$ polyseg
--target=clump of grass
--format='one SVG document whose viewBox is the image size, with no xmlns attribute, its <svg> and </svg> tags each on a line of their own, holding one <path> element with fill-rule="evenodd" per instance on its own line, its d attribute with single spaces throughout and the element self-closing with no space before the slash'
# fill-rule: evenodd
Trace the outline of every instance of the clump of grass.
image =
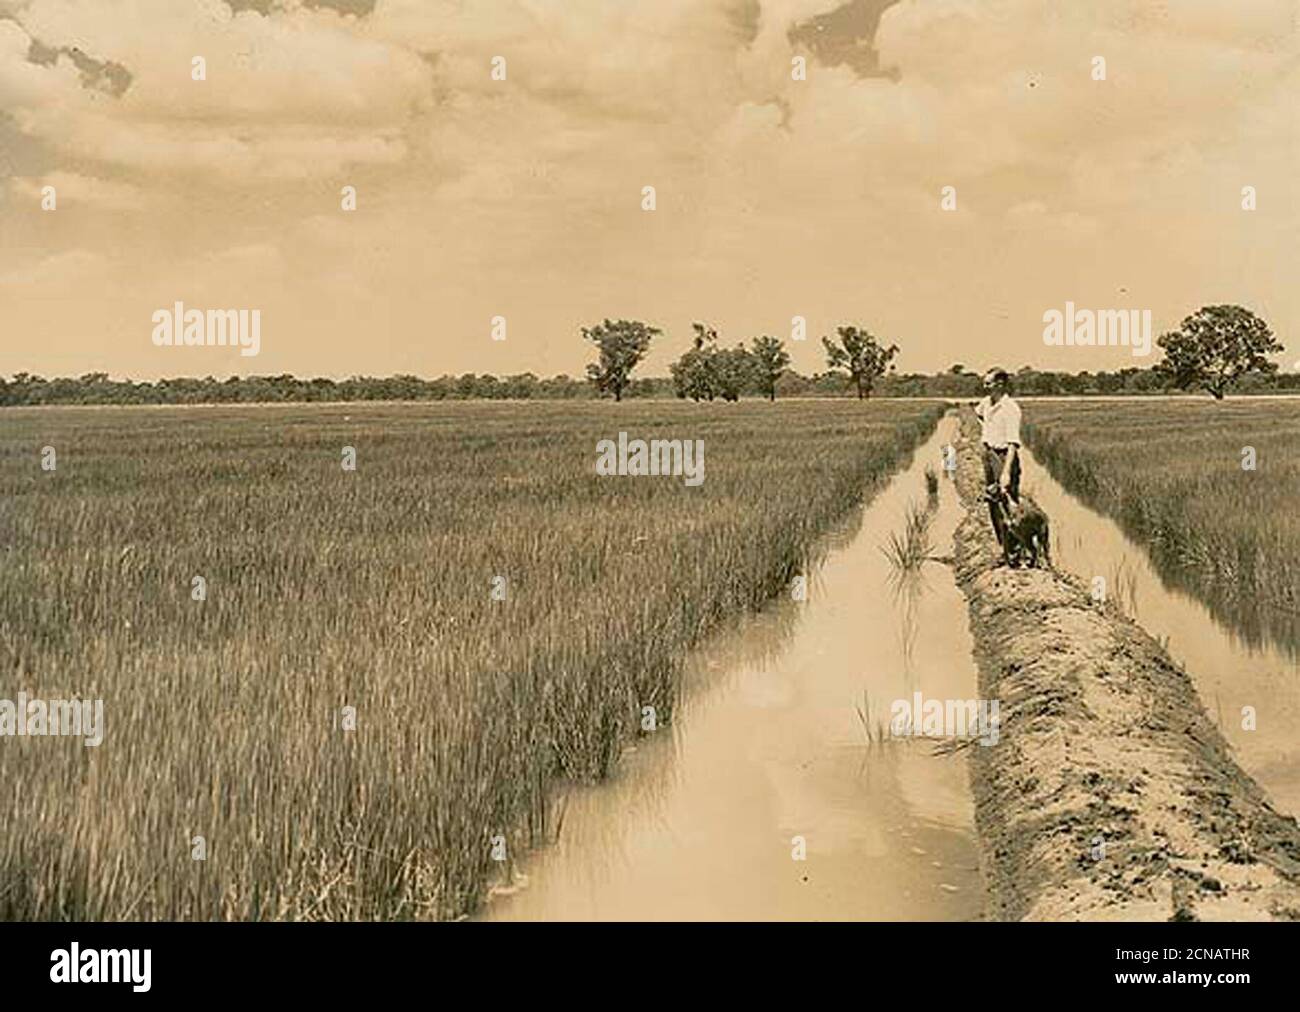
<svg viewBox="0 0 1300 1012">
<path fill-rule="evenodd" d="M 928 498 L 932 501 L 937 500 L 939 492 L 939 481 L 938 476 L 934 469 L 931 465 L 927 464 L 924 471 L 925 484 Z"/>
<path fill-rule="evenodd" d="M 901 531 L 891 531 L 880 549 L 898 573 L 915 573 L 931 556 L 930 526 L 933 516 L 932 512 L 914 503 L 909 503 Z"/>
<path fill-rule="evenodd" d="M 940 411 L 923 404 L 794 404 L 733 405 L 717 415 L 673 403 L 638 404 L 449 404 L 328 406 L 4 409 L 0 450 L 0 696 L 103 698 L 106 738 L 96 749 L 70 738 L 6 738 L 0 745 L 0 920 L 451 919 L 471 910 L 520 853 L 555 832 L 554 782 L 605 777 L 653 707 L 660 727 L 671 720 L 684 653 L 726 616 L 758 606 L 787 587 L 830 527 L 901 464 L 936 423 Z M 687 488 L 680 479 L 596 475 L 595 442 L 624 430 L 645 438 L 704 438 L 710 451 L 704 485 Z M 42 473 L 31 447 L 73 447 L 54 473 Z M 340 447 L 358 448 L 357 471 L 340 470 Z M 196 574 L 208 581 L 206 601 L 190 597 Z M 355 730 L 343 728 L 343 707 L 355 710 Z M 201 835 L 207 859 L 191 859 Z"/>
<path fill-rule="evenodd" d="M 1137 620 L 1137 601 L 1138 575 L 1135 567 L 1126 556 L 1122 556 L 1112 570 L 1111 574 L 1112 598 L 1121 613 L 1130 619 Z"/>
<path fill-rule="evenodd" d="M 873 713 L 869 694 L 864 688 L 863 695 L 863 701 L 861 705 L 855 704 L 855 709 L 863 728 L 867 743 L 874 748 L 885 744 L 895 737 L 894 730 L 889 723 L 882 722 L 877 714 Z M 911 731 L 910 720 L 898 732 L 903 735 L 909 735 Z"/>
</svg>

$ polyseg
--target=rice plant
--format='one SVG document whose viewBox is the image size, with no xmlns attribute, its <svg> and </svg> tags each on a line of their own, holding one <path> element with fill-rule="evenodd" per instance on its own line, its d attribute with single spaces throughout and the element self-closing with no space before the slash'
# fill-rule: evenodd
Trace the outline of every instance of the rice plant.
<svg viewBox="0 0 1300 1012">
<path fill-rule="evenodd" d="M 822 534 L 881 483 L 935 426 L 940 409 L 921 403 L 729 404 L 723 412 L 678 403 L 334 405 L 240 407 L 5 409 L 0 442 L 0 695 L 103 698 L 106 732 L 98 748 L 67 738 L 5 738 L 0 745 L 0 919 L 451 919 L 470 911 L 521 852 L 555 833 L 552 784 L 605 777 L 652 708 L 660 728 L 671 721 L 683 656 L 726 616 L 758 607 L 808 569 Z M 595 443 L 623 431 L 640 438 L 701 438 L 708 448 L 704 485 L 688 488 L 680 478 L 598 476 Z M 39 448 L 58 447 L 57 471 L 41 471 Z M 344 446 L 356 450 L 355 472 L 340 467 Z"/>
<path fill-rule="evenodd" d="M 862 705 L 855 704 L 855 710 L 864 730 L 865 737 L 868 745 L 874 748 L 879 747 L 900 736 L 906 736 L 912 733 L 910 718 L 900 727 L 893 727 L 891 723 L 882 722 L 879 715 L 873 711 L 869 694 L 864 688 Z"/>
<path fill-rule="evenodd" d="M 919 570 L 923 563 L 931 558 L 932 552 L 930 529 L 933 512 L 914 503 L 909 503 L 901 531 L 891 531 L 880 549 L 897 573 L 913 573 Z"/>
<path fill-rule="evenodd" d="M 1239 398 L 1221 403 L 1197 400 L 1084 403 L 1025 403 L 1026 435 L 1030 449 L 1064 487 L 1115 520 L 1146 548 L 1163 579 L 1198 597 L 1252 646 L 1266 639 L 1300 654 L 1300 514 L 1294 508 L 1296 488 L 1300 488 L 1300 457 L 1293 451 L 1300 437 L 1300 399 Z"/>
</svg>

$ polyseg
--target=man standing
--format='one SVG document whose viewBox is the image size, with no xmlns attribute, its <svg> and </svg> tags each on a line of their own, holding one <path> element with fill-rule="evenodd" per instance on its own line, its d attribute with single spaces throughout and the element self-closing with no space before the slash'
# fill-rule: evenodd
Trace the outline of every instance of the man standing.
<svg viewBox="0 0 1300 1012">
<path fill-rule="evenodd" d="M 986 486 L 991 489 L 995 485 L 1019 506 L 1021 468 L 1019 456 L 1021 409 L 1010 395 L 1010 377 L 1004 369 L 990 369 L 984 379 L 987 395 L 976 410 L 981 416 Z M 1004 543 L 1001 512 L 996 503 L 990 501 L 990 514 L 1000 546 Z"/>
<path fill-rule="evenodd" d="M 992 404 L 987 392 L 983 398 L 974 405 L 974 412 L 980 423 L 982 453 L 986 453 L 988 445 L 987 433 L 988 427 L 988 411 Z M 987 391 L 989 387 L 992 370 L 982 378 L 983 387 Z"/>
</svg>

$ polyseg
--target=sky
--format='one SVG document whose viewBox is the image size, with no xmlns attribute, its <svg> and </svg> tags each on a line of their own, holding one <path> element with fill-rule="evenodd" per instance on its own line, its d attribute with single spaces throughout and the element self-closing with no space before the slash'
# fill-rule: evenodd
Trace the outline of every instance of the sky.
<svg viewBox="0 0 1300 1012">
<path fill-rule="evenodd" d="M 692 320 L 708 321 L 728 345 L 766 333 L 785 339 L 800 372 L 826 368 L 819 337 L 851 322 L 900 347 L 900 371 L 1032 366 L 1077 371 L 1153 364 L 1123 348 L 1051 347 L 1043 343 L 1044 313 L 1055 308 L 1150 309 L 1157 336 L 1203 305 L 1236 302 L 1265 317 L 1286 347 L 1283 368 L 1300 366 L 1297 168 L 1300 151 L 1300 0 L 653 0 L 0 0 L 0 375 L 109 373 L 114 377 L 491 373 L 580 374 L 593 356 L 579 329 L 607 318 L 640 318 L 664 330 L 639 373 L 659 376 L 690 343 Z M 180 300 L 187 308 L 261 310 L 261 352 L 154 345 L 152 314 Z M 791 341 L 794 317 L 806 319 L 807 340 Z M 343 187 L 355 187 L 356 210 L 343 209 Z M 506 318 L 505 340 L 492 339 L 496 316 Z"/>
</svg>

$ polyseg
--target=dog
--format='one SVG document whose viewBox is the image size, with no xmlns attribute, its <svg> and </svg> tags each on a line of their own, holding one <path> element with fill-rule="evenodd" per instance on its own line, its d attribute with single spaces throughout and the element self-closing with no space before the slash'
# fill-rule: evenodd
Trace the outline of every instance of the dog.
<svg viewBox="0 0 1300 1012">
<path fill-rule="evenodd" d="M 1028 495 L 1022 495 L 1018 504 L 1014 502 L 997 483 L 986 487 L 984 498 L 998 511 L 1001 521 L 1004 562 L 1011 568 L 1018 568 L 1023 556 L 1029 568 L 1040 568 L 1040 555 L 1047 568 L 1052 569 L 1050 553 L 1050 525 L 1046 515 Z"/>
</svg>

